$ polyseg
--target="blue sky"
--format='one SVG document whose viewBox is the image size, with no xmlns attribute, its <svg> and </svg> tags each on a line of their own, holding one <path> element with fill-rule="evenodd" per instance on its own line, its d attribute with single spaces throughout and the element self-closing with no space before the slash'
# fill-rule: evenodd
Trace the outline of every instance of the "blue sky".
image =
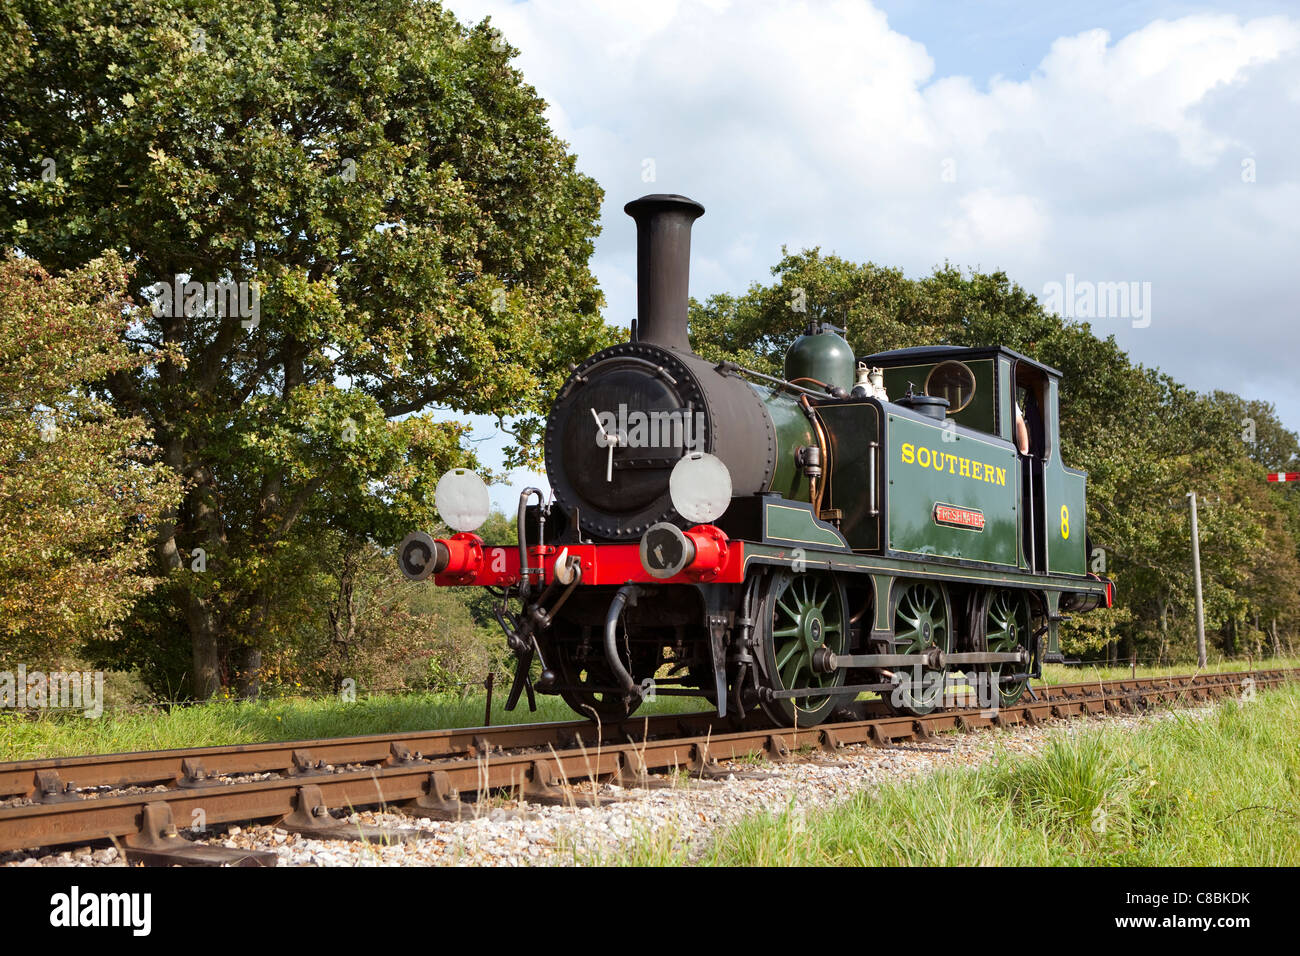
<svg viewBox="0 0 1300 956">
<path fill-rule="evenodd" d="M 1054 40 L 1101 26 L 1117 37 L 1136 31 L 1158 19 L 1172 20 L 1198 13 L 1231 13 L 1247 18 L 1298 12 L 1300 4 L 1255 0 L 1226 4 L 1165 1 L 1153 2 L 1044 3 L 1009 0 L 984 0 L 980 2 L 918 2 L 914 0 L 882 0 L 873 4 L 887 15 L 892 28 L 924 43 L 940 75 L 966 75 L 983 82 L 997 74 L 1021 81 L 1030 75 Z"/>
<path fill-rule="evenodd" d="M 691 291 L 697 298 L 767 280 L 783 246 L 817 246 L 855 261 L 874 261 L 919 277 L 944 260 L 963 267 L 998 269 L 1041 298 L 1054 286 L 1125 286 L 1143 293 L 1144 312 L 1096 315 L 1093 330 L 1115 338 L 1138 362 L 1157 366 L 1198 389 L 1222 388 L 1275 402 L 1285 422 L 1300 429 L 1300 387 L 1291 358 L 1300 352 L 1300 310 L 1295 292 L 1300 232 L 1300 7 L 1278 3 L 1202 4 L 1170 2 L 1051 6 L 1034 3 L 922 3 L 903 0 L 670 0 L 652 4 L 580 0 L 451 0 L 448 6 L 467 22 L 488 16 L 520 53 L 515 62 L 548 103 L 551 124 L 607 194 L 593 266 L 607 300 L 606 321 L 626 327 L 635 303 L 634 229 L 621 206 L 644 192 L 683 192 L 707 207 L 694 232 Z M 512 510 L 519 488 L 539 477 L 520 474 L 493 499 Z M 488 438 L 477 446 L 489 462 L 505 438 Z M 873 342 L 853 342 L 858 353 L 873 351 Z"/>
</svg>

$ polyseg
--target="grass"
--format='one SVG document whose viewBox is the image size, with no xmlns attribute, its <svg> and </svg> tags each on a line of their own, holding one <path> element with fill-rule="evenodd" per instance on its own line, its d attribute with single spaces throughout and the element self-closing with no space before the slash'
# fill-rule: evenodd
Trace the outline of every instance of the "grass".
<svg viewBox="0 0 1300 956">
<path fill-rule="evenodd" d="M 78 713 L 43 712 L 33 716 L 0 710 L 0 761 L 85 754 L 220 745 L 476 726 L 483 722 L 484 694 L 443 693 L 369 696 L 348 704 L 335 699 L 284 698 L 255 702 L 222 701 L 178 707 L 117 710 L 109 707 L 99 719 L 86 719 Z M 503 712 L 504 692 L 500 689 L 494 698 L 493 724 L 576 719 L 575 715 L 556 697 L 538 695 L 538 712 L 530 713 L 523 704 L 512 713 Z M 1108 669 L 1052 666 L 1045 668 L 1044 682 L 1052 684 L 1127 677 L 1130 672 L 1127 666 Z M 639 715 L 681 712 L 708 709 L 703 699 L 662 697 L 638 710 Z M 1194 673 L 1195 665 L 1175 664 L 1160 668 L 1138 667 L 1138 675 Z M 1245 662 L 1227 660 L 1211 663 L 1207 672 L 1245 670 Z M 1256 663 L 1256 667 L 1300 667 L 1300 660 L 1271 659 Z"/>
<path fill-rule="evenodd" d="M 1215 673 L 1268 670 L 1300 667 L 1300 659 L 1283 657 L 1248 660 L 1242 659 L 1220 659 L 1208 661 L 1205 669 L 1198 669 L 1195 661 L 1167 664 L 1158 666 L 1140 665 L 1136 668 L 1136 676 L 1142 677 L 1185 675 L 1199 673 Z M 1043 682 L 1050 685 L 1102 680 L 1124 679 L 1132 676 L 1133 670 L 1127 662 L 1122 661 L 1113 666 L 1093 664 L 1067 667 L 1059 664 L 1050 664 L 1043 667 Z"/>
<path fill-rule="evenodd" d="M 334 699 L 278 699 L 270 701 L 217 701 L 187 706 L 126 711 L 107 710 L 99 719 L 88 719 L 77 713 L 42 712 L 34 716 L 0 711 L 0 762 L 88 754 L 223 745 L 479 726 L 483 723 L 485 696 L 450 693 L 369 696 L 347 703 Z M 494 695 L 493 725 L 580 719 L 557 697 L 538 695 L 538 711 L 529 713 L 525 700 L 512 713 L 503 712 L 504 694 Z M 694 698 L 663 697 L 638 709 L 637 716 L 695 711 L 707 707 L 707 702 Z"/>
<path fill-rule="evenodd" d="M 792 805 L 781 813 L 752 816 L 724 832 L 702 855 L 704 865 L 783 866 L 1123 865 L 1142 866 L 1300 866 L 1300 750 L 1294 739 L 1300 720 L 1300 688 L 1292 686 L 1262 693 L 1250 702 L 1226 701 L 1207 716 L 1181 713 L 1140 728 L 1061 728 L 1041 753 L 1028 757 L 1000 756 L 972 770 L 943 770 L 928 777 L 859 794 L 827 810 L 805 813 Z M 617 863 L 682 866 L 689 860 L 683 844 L 661 833 L 653 842 L 629 848 Z"/>
<path fill-rule="evenodd" d="M 1198 669 L 1194 661 L 1161 665 L 1140 665 L 1136 667 L 1136 677 L 1179 676 L 1201 673 L 1219 673 L 1295 668 L 1300 668 L 1300 658 L 1277 657 L 1248 661 L 1244 659 L 1221 658 L 1207 662 L 1206 669 Z M 1069 666 L 1050 664 L 1044 666 L 1041 680 L 1034 680 L 1031 685 L 1037 688 L 1046 685 L 1050 686 L 1122 679 L 1133 677 L 1134 670 L 1127 662 L 1113 666 L 1097 665 Z M 880 696 L 869 692 L 858 695 L 858 700 L 873 700 Z M 958 681 L 950 685 L 954 689 L 960 689 L 966 685 Z"/>
</svg>

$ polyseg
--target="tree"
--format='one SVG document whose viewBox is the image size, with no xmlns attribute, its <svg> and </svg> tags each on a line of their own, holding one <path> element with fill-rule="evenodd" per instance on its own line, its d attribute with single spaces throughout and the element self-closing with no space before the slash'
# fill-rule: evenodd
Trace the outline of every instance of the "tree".
<svg viewBox="0 0 1300 956">
<path fill-rule="evenodd" d="M 1300 441 L 1295 433 L 1287 429 L 1278 417 L 1274 404 L 1258 400 L 1246 400 L 1234 394 L 1216 390 L 1212 395 L 1212 399 L 1228 418 L 1237 424 L 1240 437 L 1251 459 L 1259 464 L 1267 471 L 1294 471 L 1300 468 Z"/>
<path fill-rule="evenodd" d="M 783 258 L 771 270 L 777 281 L 768 287 L 754 282 L 743 296 L 716 294 L 703 303 L 691 300 L 690 335 L 693 347 L 702 354 L 718 360 L 729 359 L 770 374 L 780 374 L 784 352 L 812 318 L 847 329 L 848 339 L 864 351 L 877 351 L 948 340 L 959 328 L 961 316 L 960 298 L 939 284 L 906 280 L 901 271 L 870 264 L 859 265 L 815 249 L 791 253 L 783 248 Z"/>
<path fill-rule="evenodd" d="M 0 532 L 0 657 L 54 665 L 90 636 L 111 637 L 135 600 L 157 582 L 139 571 L 147 559 L 150 532 L 160 513 L 178 499 L 178 481 L 150 455 L 147 426 L 140 418 L 123 418 L 91 394 L 91 384 L 148 364 L 120 343 L 127 272 L 120 260 L 110 255 L 64 276 L 51 276 L 34 260 L 9 258 L 0 263 Z"/>
<path fill-rule="evenodd" d="M 165 605 L 140 609 L 140 626 L 188 634 L 192 657 L 191 690 L 208 697 L 236 671 L 253 676 L 296 536 L 331 529 L 384 544 L 431 520 L 432 488 L 443 469 L 473 462 L 458 446 L 462 428 L 425 410 L 521 415 L 512 460 L 535 459 L 544 398 L 560 381 L 568 364 L 611 341 L 597 314 L 602 299 L 588 267 L 602 193 L 547 126 L 542 101 L 509 62 L 515 52 L 487 22 L 466 28 L 436 3 L 396 0 L 331 3 L 189 0 L 125 0 L 121 2 L 0 0 L 13 54 L 0 65 L 0 112 L 10 119 L 0 140 L 0 174 L 18 187 L 0 203 L 0 241 L 68 269 L 111 247 L 134 259 L 143 302 L 126 340 L 139 354 L 159 356 L 156 374 L 124 371 L 109 377 L 107 393 L 118 408 L 149 423 L 165 463 L 186 482 L 183 503 L 162 517 L 154 541 L 154 567 L 169 578 Z"/>
<path fill-rule="evenodd" d="M 478 630 L 459 590 L 405 581 L 393 556 L 369 543 L 336 536 L 332 576 L 335 589 L 328 607 L 328 647 L 321 653 L 308 647 L 312 669 L 326 678 L 332 691 L 338 692 L 349 678 L 359 687 L 390 691 L 416 688 L 442 690 L 482 681 L 493 665 L 493 650 L 499 658 L 506 650 L 499 631 L 486 636 L 496 639 L 490 644 Z"/>
</svg>

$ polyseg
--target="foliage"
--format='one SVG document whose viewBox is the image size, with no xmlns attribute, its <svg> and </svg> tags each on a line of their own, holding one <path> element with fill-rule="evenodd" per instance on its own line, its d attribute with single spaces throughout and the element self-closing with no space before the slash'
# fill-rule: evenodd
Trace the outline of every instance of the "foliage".
<svg viewBox="0 0 1300 956">
<path fill-rule="evenodd" d="M 342 539 L 335 545 L 336 589 L 329 610 L 328 646 L 321 648 L 309 645 L 299 651 L 300 666 L 310 666 L 317 676 L 312 686 L 327 684 L 337 692 L 343 679 L 352 679 L 359 688 L 388 691 L 406 688 L 453 690 L 482 680 L 491 669 L 500 666 L 499 656 L 505 649 L 499 634 L 478 629 L 460 593 L 407 581 L 399 571 L 393 555 L 370 544 Z"/>
<path fill-rule="evenodd" d="M 76 268 L 110 247 L 133 259 L 141 304 L 126 340 L 138 354 L 159 359 L 154 374 L 123 367 L 105 381 L 115 407 L 151 427 L 163 460 L 185 483 L 185 501 L 161 520 L 154 548 L 155 573 L 168 576 L 167 603 L 141 608 L 141 634 L 194 648 L 187 686 L 205 697 L 239 672 L 256 672 L 258 655 L 288 635 L 276 632 L 275 608 L 298 573 L 299 556 L 327 531 L 390 545 L 412 527 L 431 524 L 432 485 L 448 466 L 475 464 L 458 444 L 463 428 L 423 410 L 522 415 L 512 462 L 535 458 L 542 398 L 559 382 L 569 362 L 598 349 L 609 339 L 597 313 L 602 298 L 588 267 L 602 193 L 547 126 L 543 102 L 510 64 L 513 51 L 488 23 L 465 27 L 435 2 L 364 0 L 344 6 L 262 0 L 232 5 L 205 0 L 124 0 L 120 2 L 3 0 L 9 55 L 0 65 L 1 177 L 17 186 L 0 201 L 0 240 L 56 268 Z M 241 299 L 210 303 L 177 282 L 234 283 Z"/>
<path fill-rule="evenodd" d="M 299 534 L 291 539 L 298 547 L 287 559 L 268 596 L 269 605 L 258 647 L 259 694 L 340 693 L 346 688 L 361 693 L 459 689 L 482 682 L 491 670 L 500 678 L 509 672 L 505 643 L 491 612 L 492 596 L 480 588 L 443 588 L 409 582 L 401 574 L 392 551 L 331 531 L 310 540 Z M 98 666 L 113 669 L 137 667 L 140 677 L 161 699 L 176 699 L 190 664 L 188 656 L 158 652 L 158 633 L 170 625 L 166 603 L 146 600 L 136 607 L 137 628 L 118 641 L 90 641 L 85 651 Z M 222 675 L 224 685 L 237 689 L 247 676 L 236 670 Z"/>
<path fill-rule="evenodd" d="M 110 255 L 62 276 L 50 276 L 37 261 L 10 257 L 0 263 L 0 492 L 0 659 L 47 667 L 59 662 L 89 636 L 112 637 L 135 599 L 157 582 L 139 571 L 147 560 L 150 531 L 163 509 L 178 498 L 178 481 L 150 454 L 148 428 L 139 417 L 123 417 L 92 394 L 91 386 L 110 375 L 151 365 L 147 357 L 131 355 L 119 339 L 125 325 L 122 308 L 128 273 L 119 258 Z"/>
</svg>

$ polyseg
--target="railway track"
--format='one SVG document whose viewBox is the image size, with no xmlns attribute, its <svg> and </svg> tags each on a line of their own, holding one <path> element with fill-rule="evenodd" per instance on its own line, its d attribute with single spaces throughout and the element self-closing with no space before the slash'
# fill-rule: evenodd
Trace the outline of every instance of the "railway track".
<svg viewBox="0 0 1300 956">
<path fill-rule="evenodd" d="M 418 830 L 354 826 L 336 820 L 330 810 L 383 807 L 437 820 L 473 816 L 472 799 L 507 789 L 536 804 L 600 803 L 597 784 L 612 781 L 626 787 L 661 785 L 663 773 L 681 769 L 703 778 L 727 774 L 718 762 L 757 754 L 779 761 L 807 747 L 831 752 L 850 745 L 886 746 L 943 733 L 1138 710 L 1161 705 L 1194 704 L 1241 693 L 1245 687 L 1268 688 L 1300 677 L 1300 670 L 1259 670 L 1247 672 L 1089 682 L 1034 688 L 1038 697 L 997 711 L 957 708 L 918 717 L 888 715 L 878 703 L 860 702 L 835 721 L 807 729 L 745 727 L 712 714 L 657 715 L 598 727 L 587 721 L 474 728 L 36 760 L 0 764 L 0 851 L 117 840 L 130 863 L 199 865 L 274 865 L 276 855 L 198 844 L 180 835 L 183 828 L 265 820 L 308 837 L 382 841 L 421 838 Z"/>
</svg>

